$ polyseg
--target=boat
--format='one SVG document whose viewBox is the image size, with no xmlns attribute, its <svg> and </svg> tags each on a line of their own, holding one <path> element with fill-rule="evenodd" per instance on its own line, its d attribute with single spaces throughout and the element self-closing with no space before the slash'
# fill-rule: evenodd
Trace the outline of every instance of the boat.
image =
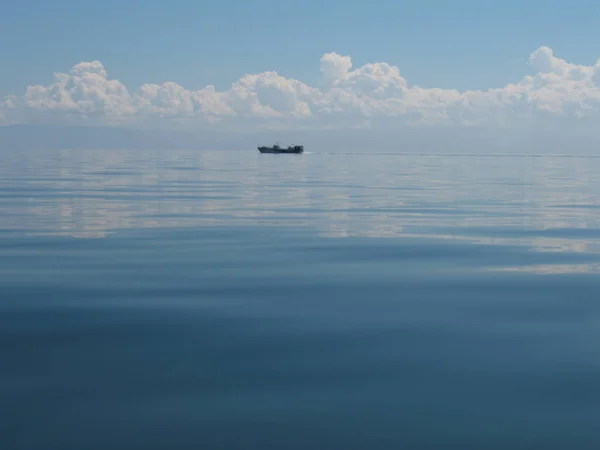
<svg viewBox="0 0 600 450">
<path fill-rule="evenodd" d="M 258 149 L 261 153 L 275 153 L 280 154 L 278 153 L 289 154 L 299 154 L 304 152 L 303 146 L 288 146 L 287 148 L 283 148 L 278 144 L 276 144 L 271 147 L 259 146 Z"/>
</svg>

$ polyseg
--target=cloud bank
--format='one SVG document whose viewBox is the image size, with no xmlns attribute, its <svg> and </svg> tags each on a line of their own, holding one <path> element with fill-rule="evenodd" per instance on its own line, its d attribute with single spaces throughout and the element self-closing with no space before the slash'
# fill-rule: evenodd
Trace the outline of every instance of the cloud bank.
<svg viewBox="0 0 600 450">
<path fill-rule="evenodd" d="M 483 91 L 460 91 L 452 89 L 424 88 L 409 84 L 398 67 L 385 63 L 373 63 L 354 68 L 350 57 L 332 53 L 324 54 L 320 61 L 321 82 L 318 88 L 294 79 L 285 78 L 273 71 L 245 75 L 224 91 L 218 91 L 211 85 L 199 90 L 189 90 L 176 83 L 144 84 L 133 92 L 118 80 L 111 79 L 106 69 L 99 61 L 83 62 L 76 65 L 67 73 L 55 73 L 53 84 L 28 86 L 23 94 L 9 96 L 0 103 L 0 124 L 30 124 L 43 123 L 124 125 L 128 124 L 159 123 L 171 125 L 184 124 L 195 128 L 234 129 L 242 127 L 325 128 L 365 127 L 375 123 L 394 125 L 504 126 L 533 119 L 556 118 L 586 119 L 600 116 L 600 60 L 593 66 L 575 65 L 557 57 L 549 47 L 540 47 L 529 56 L 529 62 L 534 72 L 517 83 Z"/>
</svg>

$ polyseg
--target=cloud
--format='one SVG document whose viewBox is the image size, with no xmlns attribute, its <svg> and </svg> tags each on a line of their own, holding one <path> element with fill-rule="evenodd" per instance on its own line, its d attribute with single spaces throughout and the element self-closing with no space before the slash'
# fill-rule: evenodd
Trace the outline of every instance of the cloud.
<svg viewBox="0 0 600 450">
<path fill-rule="evenodd" d="M 555 56 L 549 47 L 540 47 L 529 56 L 529 63 L 532 73 L 516 83 L 483 91 L 425 88 L 409 84 L 398 67 L 383 62 L 366 64 L 355 69 L 350 56 L 327 52 L 320 60 L 320 87 L 312 87 L 298 80 L 286 78 L 273 71 L 244 75 L 227 90 L 218 92 L 213 85 L 197 90 L 189 90 L 176 83 L 145 84 L 132 92 L 119 81 L 110 78 L 106 69 L 99 61 L 82 62 L 72 67 L 68 73 L 54 74 L 54 82 L 46 86 L 38 85 L 28 86 L 23 94 L 7 97 L 0 105 L 0 120 L 4 123 L 97 123 L 126 124 L 132 122 L 172 123 L 183 121 L 195 127 L 207 126 L 235 129 L 244 125 L 296 127 L 353 127 L 380 122 L 395 125 L 502 126 L 531 119 L 558 118 L 582 118 L 598 116 L 600 111 L 600 62 L 590 66 L 572 64 Z"/>
</svg>

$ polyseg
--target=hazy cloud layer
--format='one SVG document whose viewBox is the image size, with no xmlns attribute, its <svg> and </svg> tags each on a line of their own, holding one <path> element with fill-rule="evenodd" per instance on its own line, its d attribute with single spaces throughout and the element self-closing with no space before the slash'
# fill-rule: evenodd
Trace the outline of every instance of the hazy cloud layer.
<svg viewBox="0 0 600 450">
<path fill-rule="evenodd" d="M 226 91 L 219 92 L 212 85 L 193 92 L 173 82 L 141 85 L 136 91 L 130 90 L 119 81 L 111 79 L 106 69 L 99 61 L 83 62 L 76 65 L 67 73 L 56 73 L 52 84 L 45 86 L 28 86 L 23 94 L 10 96 L 0 103 L 0 122 L 7 124 L 32 123 L 89 123 L 112 124 L 156 122 L 175 124 L 179 122 L 197 127 L 201 125 L 235 129 L 249 124 L 253 126 L 308 127 L 360 127 L 380 121 L 392 125 L 472 125 L 495 126 L 553 117 L 583 118 L 598 115 L 600 108 L 600 61 L 592 66 L 575 65 L 555 56 L 550 48 L 540 47 L 528 57 L 535 74 L 526 76 L 518 83 L 484 91 L 460 91 L 449 89 L 425 89 L 407 82 L 398 67 L 383 63 L 372 63 L 353 69 L 351 57 L 332 53 L 325 54 L 320 60 L 321 88 L 316 88 L 294 79 L 285 78 L 274 72 L 244 75 Z"/>
</svg>

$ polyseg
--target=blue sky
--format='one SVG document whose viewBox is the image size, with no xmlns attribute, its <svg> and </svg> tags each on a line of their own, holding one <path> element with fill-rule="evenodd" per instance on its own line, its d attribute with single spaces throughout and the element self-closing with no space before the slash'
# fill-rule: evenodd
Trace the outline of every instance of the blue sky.
<svg viewBox="0 0 600 450">
<path fill-rule="evenodd" d="M 480 0 L 332 1 L 230 0 L 206 1 L 109 0 L 101 1 L 66 0 L 3 2 L 0 7 L 0 62 L 0 125 L 32 124 L 137 126 L 234 131 L 289 129 L 374 129 L 422 126 L 495 127 L 520 126 L 550 127 L 585 124 L 596 130 L 600 114 L 600 41 L 600 2 L 588 0 L 573 2 L 542 0 L 492 2 Z"/>
<path fill-rule="evenodd" d="M 339 0 L 328 1 L 222 0 L 212 2 L 185 0 L 159 1 L 155 0 L 101 1 L 52 0 L 5 0 L 0 7 L 0 62 L 0 95 L 21 94 L 26 85 L 34 83 L 47 84 L 56 71 L 64 72 L 80 61 L 101 60 L 111 76 L 132 88 L 146 82 L 175 81 L 190 89 L 199 89 L 210 83 L 223 90 L 242 75 L 269 70 L 313 84 L 317 81 L 320 56 L 329 51 L 351 55 L 355 66 L 370 62 L 384 61 L 398 66 L 409 83 L 427 87 L 484 89 L 520 79 L 527 70 L 526 62 L 530 52 L 545 44 L 562 57 L 579 64 L 593 64 L 600 54 L 600 28 L 596 25 L 600 12 L 600 2 L 528 1 L 505 0 L 501 2 L 422 0 L 417 1 Z"/>
</svg>

